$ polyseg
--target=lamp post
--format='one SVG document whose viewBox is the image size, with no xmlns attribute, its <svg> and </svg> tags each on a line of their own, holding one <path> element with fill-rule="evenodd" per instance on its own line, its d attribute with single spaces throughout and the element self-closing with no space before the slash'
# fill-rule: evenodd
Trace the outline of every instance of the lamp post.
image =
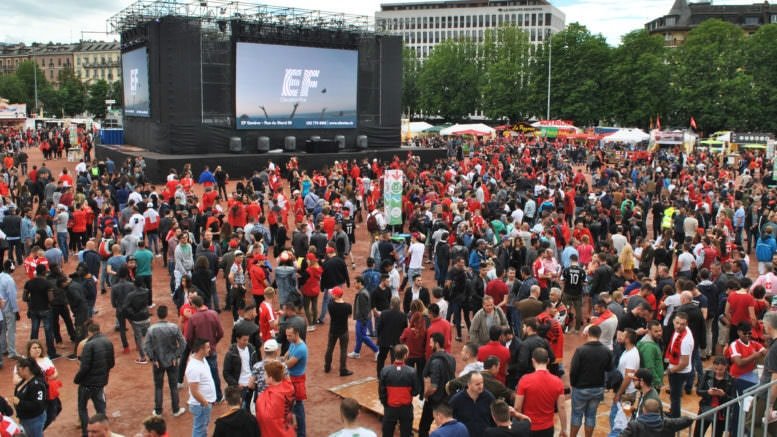
<svg viewBox="0 0 777 437">
<path fill-rule="evenodd" d="M 547 101 L 546 120 L 550 120 L 550 115 L 551 93 L 551 85 L 552 63 L 552 34 L 549 33 L 548 39 L 547 39 L 549 51 L 548 64 L 548 70 L 547 93 Z"/>
<path fill-rule="evenodd" d="M 38 111 L 38 99 L 37 76 L 37 64 L 34 58 L 34 55 L 35 47 L 33 43 L 32 48 L 32 54 L 31 59 L 33 63 L 34 81 L 34 99 L 35 113 L 39 112 Z"/>
</svg>

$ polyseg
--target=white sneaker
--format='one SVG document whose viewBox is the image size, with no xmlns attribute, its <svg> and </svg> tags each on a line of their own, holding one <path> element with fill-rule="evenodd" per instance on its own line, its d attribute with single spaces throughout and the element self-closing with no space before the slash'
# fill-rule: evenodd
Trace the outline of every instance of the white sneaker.
<svg viewBox="0 0 777 437">
<path fill-rule="evenodd" d="M 360 358 L 360 353 L 352 352 L 351 352 L 346 355 L 350 358 L 356 359 Z"/>
<path fill-rule="evenodd" d="M 185 414 L 186 410 L 185 408 L 181 407 L 178 411 L 174 412 L 173 415 L 174 417 L 178 417 L 184 414 Z"/>
<path fill-rule="evenodd" d="M 177 385 L 177 389 L 179 389 L 179 390 L 184 388 L 184 384 L 182 383 L 178 383 Z"/>
<path fill-rule="evenodd" d="M 374 355 L 374 361 L 377 362 L 378 360 L 379 352 L 375 352 Z"/>
<path fill-rule="evenodd" d="M 316 330 L 316 327 L 313 325 L 309 325 L 307 328 L 307 332 L 312 332 Z"/>
<path fill-rule="evenodd" d="M 159 417 L 161 417 L 161 413 L 159 413 L 155 410 L 152 410 L 152 416 Z"/>
</svg>

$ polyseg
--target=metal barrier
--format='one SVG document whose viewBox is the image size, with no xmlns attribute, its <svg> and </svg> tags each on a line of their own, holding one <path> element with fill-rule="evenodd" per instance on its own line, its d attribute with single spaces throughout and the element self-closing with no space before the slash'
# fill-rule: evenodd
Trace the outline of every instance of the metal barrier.
<svg viewBox="0 0 777 437">
<path fill-rule="evenodd" d="M 777 421 L 769 422 L 765 421 L 765 407 L 769 402 L 774 403 L 774 398 L 770 395 L 772 387 L 777 383 L 777 379 L 766 384 L 756 385 L 747 389 L 735 398 L 694 417 L 694 422 L 691 427 L 678 434 L 696 437 L 726 435 L 734 437 L 777 437 Z M 732 430 L 734 423 L 731 423 L 736 419 L 736 429 Z"/>
</svg>

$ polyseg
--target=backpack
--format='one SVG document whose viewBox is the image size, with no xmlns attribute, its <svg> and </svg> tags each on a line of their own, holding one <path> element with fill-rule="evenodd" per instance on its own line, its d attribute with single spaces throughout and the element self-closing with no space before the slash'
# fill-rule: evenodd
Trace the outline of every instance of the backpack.
<svg viewBox="0 0 777 437">
<path fill-rule="evenodd" d="M 102 259 L 106 260 L 111 257 L 111 248 L 113 244 L 113 239 L 102 238 L 99 244 L 98 248 L 98 252 Z"/>
<path fill-rule="evenodd" d="M 373 233 L 377 233 L 379 230 L 378 222 L 377 221 L 376 214 L 371 212 L 368 216 L 367 221 L 366 223 L 368 232 Z"/>
</svg>

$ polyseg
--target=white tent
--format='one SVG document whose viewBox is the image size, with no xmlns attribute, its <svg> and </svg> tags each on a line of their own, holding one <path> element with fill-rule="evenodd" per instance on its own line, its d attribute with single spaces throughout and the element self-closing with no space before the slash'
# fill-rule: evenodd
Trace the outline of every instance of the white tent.
<svg viewBox="0 0 777 437">
<path fill-rule="evenodd" d="M 531 127 L 532 126 L 538 129 L 547 128 L 556 128 L 560 130 L 574 130 L 575 133 L 582 133 L 583 130 L 571 124 L 555 121 L 549 122 L 542 120 L 544 121 L 538 121 L 531 123 Z"/>
<path fill-rule="evenodd" d="M 604 137 L 603 140 L 605 142 L 617 142 L 633 144 L 648 140 L 651 136 L 640 129 L 632 128 L 624 128 Z"/>
<path fill-rule="evenodd" d="M 474 124 L 456 124 L 447 128 L 441 130 L 439 134 L 444 136 L 451 135 L 455 135 L 461 133 L 468 133 L 477 132 L 488 135 L 493 135 L 496 131 L 492 128 L 484 124 L 480 123 Z"/>
<path fill-rule="evenodd" d="M 403 136 L 415 136 L 417 135 L 426 129 L 433 127 L 434 126 L 430 124 L 425 122 L 412 122 L 408 123 L 403 123 L 401 132 Z"/>
</svg>

